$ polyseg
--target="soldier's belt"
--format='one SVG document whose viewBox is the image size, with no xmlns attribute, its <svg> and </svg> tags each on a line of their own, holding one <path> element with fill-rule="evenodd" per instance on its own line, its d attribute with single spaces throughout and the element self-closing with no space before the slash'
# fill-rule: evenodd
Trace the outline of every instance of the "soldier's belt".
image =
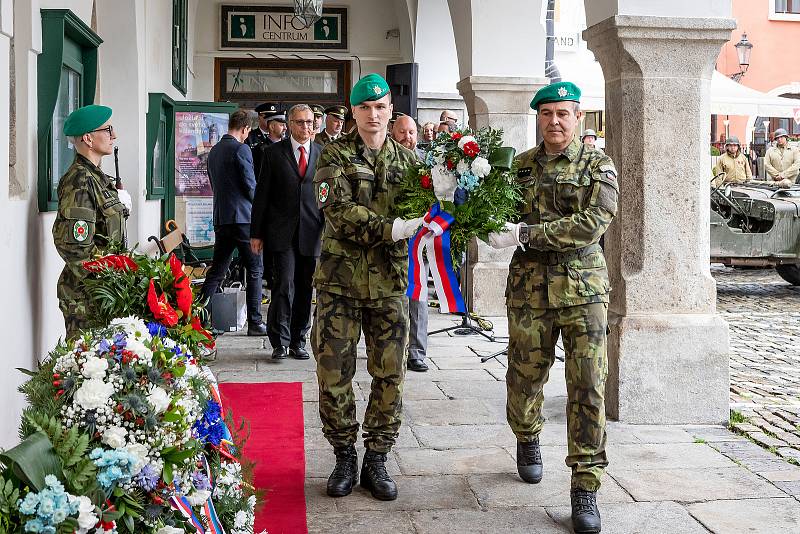
<svg viewBox="0 0 800 534">
<path fill-rule="evenodd" d="M 526 249 L 525 257 L 530 260 L 547 265 L 556 265 L 567 262 L 587 256 L 593 253 L 603 251 L 599 244 L 594 244 L 567 252 L 549 252 Z"/>
</svg>

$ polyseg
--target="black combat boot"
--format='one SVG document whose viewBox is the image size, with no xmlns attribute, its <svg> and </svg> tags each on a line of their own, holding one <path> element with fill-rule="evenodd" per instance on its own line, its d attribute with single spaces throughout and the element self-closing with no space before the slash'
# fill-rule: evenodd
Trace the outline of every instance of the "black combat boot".
<svg viewBox="0 0 800 534">
<path fill-rule="evenodd" d="M 397 499 L 397 488 L 395 482 L 388 474 L 385 467 L 386 458 L 386 454 L 381 453 L 374 451 L 368 449 L 365 454 L 360 475 L 360 483 L 362 487 L 369 490 L 374 498 L 386 501 Z"/>
<path fill-rule="evenodd" d="M 327 494 L 332 497 L 342 497 L 350 494 L 357 481 L 357 473 L 358 469 L 357 460 L 357 453 L 355 448 L 352 444 L 351 446 L 334 449 L 336 457 L 336 464 L 333 471 L 328 479 L 327 486 Z"/>
<path fill-rule="evenodd" d="M 601 520 L 599 511 L 596 502 L 596 492 L 585 490 L 578 488 L 572 488 L 571 493 L 572 519 L 573 529 L 576 534 L 595 534 L 601 532 Z"/>
<path fill-rule="evenodd" d="M 538 436 L 535 440 L 528 442 L 517 442 L 517 465 L 518 473 L 522 480 L 528 483 L 535 484 L 541 482 L 543 475 L 543 466 Z"/>
</svg>

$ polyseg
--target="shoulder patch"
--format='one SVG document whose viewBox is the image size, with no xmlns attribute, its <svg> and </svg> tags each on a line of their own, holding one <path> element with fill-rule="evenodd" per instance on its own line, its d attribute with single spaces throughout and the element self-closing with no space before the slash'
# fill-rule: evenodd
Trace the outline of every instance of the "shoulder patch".
<svg viewBox="0 0 800 534">
<path fill-rule="evenodd" d="M 611 174 L 610 178 L 616 178 L 617 174 L 617 172 L 614 166 L 610 164 L 601 164 L 599 167 L 600 172 L 607 175 Z"/>
<path fill-rule="evenodd" d="M 73 237 L 76 242 L 81 242 L 85 241 L 88 237 L 89 233 L 89 228 L 87 222 L 83 220 L 77 220 L 73 226 Z"/>
<path fill-rule="evenodd" d="M 331 189 L 330 185 L 327 181 L 323 181 L 318 184 L 317 188 L 318 204 L 321 207 L 327 204 L 331 194 Z"/>
</svg>

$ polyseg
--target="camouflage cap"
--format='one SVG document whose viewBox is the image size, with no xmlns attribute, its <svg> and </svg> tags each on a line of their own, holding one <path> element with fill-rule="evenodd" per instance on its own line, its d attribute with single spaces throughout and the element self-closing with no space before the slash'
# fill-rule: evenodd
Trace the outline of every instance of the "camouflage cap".
<svg viewBox="0 0 800 534">
<path fill-rule="evenodd" d="M 69 136 L 80 136 L 98 128 L 104 124 L 112 116 L 112 108 L 100 105 L 88 105 L 73 111 L 67 118 L 64 124 L 63 131 L 64 135 Z"/>
<path fill-rule="evenodd" d="M 346 107 L 341 105 L 335 105 L 329 107 L 324 110 L 325 114 L 330 115 L 341 120 L 345 120 L 348 111 Z"/>
<path fill-rule="evenodd" d="M 371 73 L 360 79 L 352 88 L 350 96 L 350 103 L 353 107 L 366 101 L 372 101 L 377 100 L 389 93 L 390 89 L 388 84 L 383 77 L 375 73 Z"/>
<path fill-rule="evenodd" d="M 545 86 L 538 90 L 530 104 L 531 109 L 537 110 L 540 104 L 563 101 L 569 101 L 580 102 L 581 91 L 573 82 L 558 82 Z"/>
</svg>

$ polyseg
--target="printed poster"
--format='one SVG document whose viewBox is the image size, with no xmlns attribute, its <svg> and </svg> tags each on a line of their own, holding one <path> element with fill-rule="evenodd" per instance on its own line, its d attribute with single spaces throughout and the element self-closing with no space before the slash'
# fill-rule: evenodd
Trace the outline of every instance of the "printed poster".
<svg viewBox="0 0 800 534">
<path fill-rule="evenodd" d="M 227 113 L 175 112 L 175 153 L 176 161 L 175 184 L 175 196 L 202 196 L 209 197 L 213 196 L 211 187 L 207 172 L 207 158 L 211 149 L 227 131 L 228 117 Z"/>
<path fill-rule="evenodd" d="M 207 197 L 185 197 L 185 233 L 190 242 L 194 246 L 199 246 L 212 245 L 215 239 L 213 221 L 213 198 Z"/>
</svg>

